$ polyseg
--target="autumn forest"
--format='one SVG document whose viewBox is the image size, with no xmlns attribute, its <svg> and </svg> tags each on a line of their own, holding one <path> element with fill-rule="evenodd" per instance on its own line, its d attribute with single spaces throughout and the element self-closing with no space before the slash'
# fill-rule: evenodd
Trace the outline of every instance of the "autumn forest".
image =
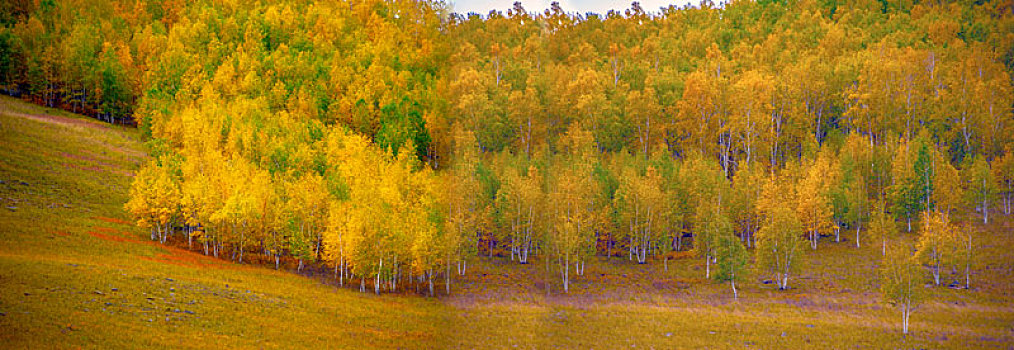
<svg viewBox="0 0 1014 350">
<path fill-rule="evenodd" d="M 326 271 L 332 283 L 357 292 L 455 295 L 455 281 L 481 260 L 534 266 L 554 276 L 552 289 L 566 296 L 588 266 L 614 260 L 672 269 L 674 261 L 692 260 L 700 275 L 738 299 L 738 286 L 768 281 L 778 290 L 793 290 L 797 276 L 811 267 L 806 256 L 831 244 L 876 248 L 884 267 L 866 272 L 880 277 L 879 293 L 901 313 L 906 331 L 924 283 L 941 288 L 954 278 L 965 288 L 975 285 L 973 228 L 1010 215 L 1014 199 L 1014 2 L 996 0 L 927 2 L 900 0 L 741 0 L 657 9 L 631 4 L 628 9 L 601 14 L 571 12 L 557 5 L 534 12 L 518 1 L 510 11 L 460 14 L 444 1 L 237 1 L 37 0 L 0 4 L 0 93 L 139 130 L 148 155 L 135 172 L 124 209 L 149 239 L 220 259 L 277 269 Z"/>
</svg>

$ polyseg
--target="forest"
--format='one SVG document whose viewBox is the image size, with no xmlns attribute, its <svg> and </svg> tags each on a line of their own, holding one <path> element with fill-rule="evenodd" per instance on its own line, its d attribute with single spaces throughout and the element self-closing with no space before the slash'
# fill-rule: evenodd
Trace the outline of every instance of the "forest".
<svg viewBox="0 0 1014 350">
<path fill-rule="evenodd" d="M 739 272 L 751 265 L 788 290 L 797 271 L 808 268 L 801 250 L 819 250 L 825 241 L 879 246 L 886 262 L 884 296 L 902 303 L 907 322 L 915 280 L 926 273 L 939 286 L 942 274 L 957 270 L 969 285 L 968 263 L 974 253 L 967 222 L 951 219 L 954 212 L 971 212 L 984 223 L 1010 213 L 1014 196 L 1014 4 L 1009 1 L 765 0 L 647 9 L 635 2 L 624 12 L 572 14 L 556 4 L 539 14 L 518 3 L 505 13 L 457 14 L 445 1 L 156 1 L 24 0 L 0 4 L 0 92 L 118 124 L 137 125 L 151 156 L 135 176 L 126 209 L 158 242 L 172 241 L 217 258 L 329 269 L 339 284 L 374 293 L 407 290 L 410 283 L 427 285 L 428 295 L 453 293 L 455 276 L 464 274 L 475 259 L 488 257 L 518 264 L 543 263 L 565 293 L 589 262 L 622 258 L 633 264 L 667 264 L 674 259 L 698 259 L 707 278 L 729 284 L 734 295 Z M 918 234 L 916 247 L 888 245 L 889 237 Z"/>
</svg>

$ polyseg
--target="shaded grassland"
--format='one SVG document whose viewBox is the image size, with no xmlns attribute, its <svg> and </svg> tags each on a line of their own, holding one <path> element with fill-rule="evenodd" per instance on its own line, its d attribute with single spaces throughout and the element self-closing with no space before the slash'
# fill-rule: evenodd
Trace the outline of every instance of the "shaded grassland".
<svg viewBox="0 0 1014 350">
<path fill-rule="evenodd" d="M 861 249 L 848 242 L 822 244 L 817 251 L 806 250 L 806 268 L 790 282 L 791 291 L 777 291 L 759 271 L 750 271 L 740 284 L 740 299 L 734 302 L 729 285 L 704 280 L 703 260 L 689 257 L 668 261 L 668 271 L 660 259 L 640 266 L 623 259 L 592 258 L 584 276 L 575 276 L 569 294 L 561 295 L 555 268 L 537 256 L 530 265 L 518 265 L 501 258 L 478 258 L 464 276 L 455 276 L 451 295 L 435 298 L 400 295 L 375 296 L 321 282 L 330 277 L 309 278 L 260 266 L 229 263 L 173 246 L 162 246 L 147 240 L 147 232 L 132 226 L 123 210 L 131 175 L 145 159 L 136 130 L 116 128 L 5 97 L 0 98 L 0 251 L 0 343 L 5 348 L 145 348 L 149 347 L 216 348 L 621 348 L 1010 348 L 1014 342 L 1014 306 L 1011 302 L 1014 229 L 1008 216 L 986 226 L 976 223 L 977 254 L 972 277 L 973 288 L 926 287 L 930 298 L 913 314 L 911 336 L 901 337 L 900 312 L 882 302 L 878 292 L 879 242 L 866 241 Z M 888 244 L 910 244 L 915 235 L 907 233 Z M 963 277 L 948 271 L 947 282 Z"/>
<path fill-rule="evenodd" d="M 926 302 L 914 312 L 909 336 L 902 337 L 900 311 L 881 300 L 878 272 L 881 262 L 881 242 L 866 241 L 860 249 L 844 237 L 839 244 L 825 238 L 817 251 L 804 247 L 805 266 L 798 276 L 790 277 L 790 290 L 780 292 L 773 283 L 764 283 L 770 276 L 754 269 L 738 283 L 739 301 L 734 300 L 729 284 L 704 280 L 704 260 L 694 257 L 668 261 L 668 272 L 660 259 L 641 265 L 623 259 L 594 258 L 589 262 L 584 276 L 574 276 L 568 295 L 560 295 L 556 270 L 548 270 L 539 258 L 532 265 L 522 266 L 484 257 L 468 275 L 457 281 L 459 294 L 446 299 L 466 321 L 467 334 L 492 334 L 498 346 L 552 348 L 557 346 L 585 348 L 702 348 L 1009 348 L 1014 345 L 1014 306 L 1011 302 L 1014 254 L 1011 250 L 1012 221 L 1005 216 L 987 226 L 976 224 L 977 254 L 972 270 L 972 289 L 964 289 L 964 272 L 948 268 L 941 286 L 932 286 L 928 269 L 925 278 Z M 913 244 L 915 232 L 888 241 L 888 245 Z M 479 346 L 465 341 L 466 347 Z"/>
</svg>

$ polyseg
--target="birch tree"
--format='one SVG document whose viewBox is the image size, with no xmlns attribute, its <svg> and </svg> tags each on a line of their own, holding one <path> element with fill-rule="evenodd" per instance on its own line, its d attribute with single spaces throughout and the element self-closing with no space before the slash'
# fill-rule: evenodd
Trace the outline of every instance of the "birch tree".
<svg viewBox="0 0 1014 350">
<path fill-rule="evenodd" d="M 940 281 L 941 267 L 948 264 L 952 263 L 956 254 L 955 249 L 958 245 L 959 238 L 955 228 L 951 224 L 947 215 L 939 212 L 927 212 L 923 214 L 924 226 L 917 243 L 916 259 L 928 265 L 932 274 L 934 284 L 940 285 Z"/>
<path fill-rule="evenodd" d="M 653 243 L 657 242 L 658 236 L 662 229 L 659 225 L 658 219 L 662 213 L 661 178 L 653 166 L 647 166 L 642 176 L 632 167 L 625 168 L 620 179 L 620 185 L 616 192 L 615 202 L 625 227 L 629 250 L 628 259 L 636 258 L 638 263 L 642 264 L 646 262 L 648 251 L 654 247 Z"/>
<path fill-rule="evenodd" d="M 130 199 L 125 205 L 125 209 L 136 219 L 138 226 L 151 228 L 151 239 L 164 243 L 171 232 L 174 220 L 179 210 L 180 190 L 165 167 L 159 165 L 153 161 L 141 169 L 132 182 L 130 192 Z"/>
<path fill-rule="evenodd" d="M 897 229 L 895 221 L 886 211 L 886 206 L 883 200 L 878 200 L 872 204 L 869 233 L 872 238 L 881 240 L 882 244 L 882 255 L 887 256 L 887 241 L 897 235 Z"/>
<path fill-rule="evenodd" d="M 802 256 L 799 251 L 802 246 L 803 227 L 796 215 L 788 206 L 783 204 L 774 208 L 770 213 L 764 225 L 758 233 L 757 258 L 757 264 L 773 273 L 775 282 L 780 290 L 788 289 L 788 281 L 790 273 L 797 271 L 804 264 L 799 261 Z"/>
<path fill-rule="evenodd" d="M 731 222 L 724 215 L 717 215 L 715 219 L 710 221 L 706 227 L 707 234 L 712 241 L 711 245 L 713 248 L 716 261 L 717 270 L 714 278 L 719 281 L 730 281 L 735 300 L 738 299 L 738 293 L 736 287 L 736 280 L 742 276 L 749 256 L 741 241 L 733 234 Z"/>
<path fill-rule="evenodd" d="M 964 181 L 968 200 L 973 206 L 976 211 L 982 213 L 983 219 L 983 223 L 988 223 L 989 215 L 989 208 L 994 198 L 996 191 L 996 182 L 988 162 L 982 156 L 976 156 L 971 162 L 971 164 L 965 171 Z"/>
<path fill-rule="evenodd" d="M 1014 206 L 1014 150 L 1008 148 L 1003 157 L 994 161 L 993 171 L 997 184 L 997 188 L 1001 198 L 1002 208 L 1005 214 L 1010 215 Z"/>
<path fill-rule="evenodd" d="M 882 281 L 881 288 L 885 301 L 901 309 L 903 334 L 908 334 L 909 328 L 909 320 L 912 313 L 922 302 L 924 298 L 922 283 L 918 264 L 908 248 L 898 247 L 891 250 L 890 254 L 886 256 L 881 274 Z"/>
<path fill-rule="evenodd" d="M 829 184 L 827 176 L 831 168 L 830 160 L 823 156 L 819 156 L 815 162 L 808 169 L 806 175 L 797 186 L 798 200 L 796 211 L 809 237 L 812 249 L 817 249 L 818 242 L 821 234 L 831 231 L 833 225 L 831 221 L 832 216 L 831 205 L 827 193 Z"/>
</svg>

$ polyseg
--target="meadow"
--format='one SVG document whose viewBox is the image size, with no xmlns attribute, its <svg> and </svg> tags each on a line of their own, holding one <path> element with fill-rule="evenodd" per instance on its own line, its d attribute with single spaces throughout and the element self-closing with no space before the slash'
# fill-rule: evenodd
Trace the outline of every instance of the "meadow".
<svg viewBox="0 0 1014 350">
<path fill-rule="evenodd" d="M 933 286 L 926 271 L 927 301 L 914 312 L 909 336 L 902 336 L 900 312 L 881 299 L 877 270 L 881 261 L 880 245 L 868 240 L 857 249 L 844 233 L 842 243 L 823 242 L 819 251 L 805 250 L 805 268 L 790 282 L 791 290 L 780 291 L 756 270 L 741 278 L 739 299 L 734 301 L 728 284 L 703 279 L 703 259 L 691 257 L 640 265 L 620 258 L 589 259 L 584 276 L 575 276 L 569 293 L 561 293 L 556 276 L 537 255 L 529 265 L 515 265 L 502 258 L 479 257 L 464 276 L 456 276 L 450 295 L 431 298 L 409 293 L 376 295 L 336 286 L 331 275 L 304 276 L 289 269 L 277 271 L 267 264 L 239 264 L 211 258 L 187 249 L 184 241 L 161 245 L 148 239 L 149 233 L 133 225 L 124 209 L 132 176 L 147 158 L 138 132 L 3 96 L 0 100 L 0 314 L 0 344 L 8 348 L 588 348 L 1008 348 L 1014 344 L 1014 270 L 1014 220 L 1000 214 L 986 226 L 973 219 L 976 245 L 970 291 L 958 283 L 964 276 L 947 270 L 944 286 Z M 887 244 L 911 244 L 916 233 L 908 233 Z"/>
</svg>

